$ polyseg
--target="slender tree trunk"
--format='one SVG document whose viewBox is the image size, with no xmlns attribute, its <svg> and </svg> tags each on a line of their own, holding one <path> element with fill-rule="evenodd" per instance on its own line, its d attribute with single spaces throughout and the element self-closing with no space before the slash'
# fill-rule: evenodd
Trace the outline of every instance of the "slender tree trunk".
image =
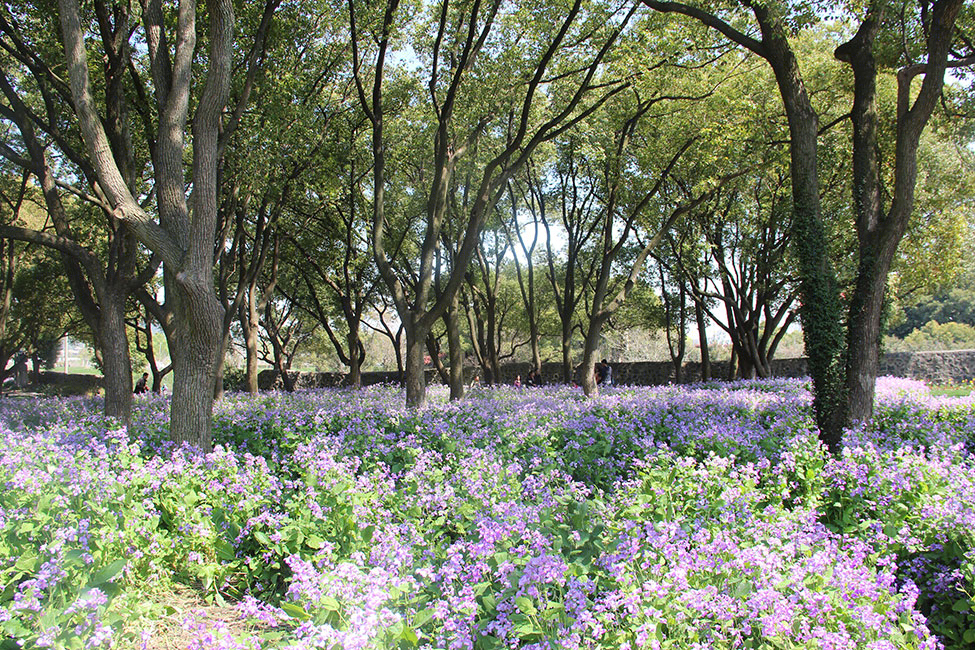
<svg viewBox="0 0 975 650">
<path fill-rule="evenodd" d="M 712 371 L 707 333 L 707 328 L 706 317 L 703 306 L 699 300 L 695 300 L 695 314 L 698 330 L 700 347 L 701 363 L 701 381 L 710 381 L 712 377 Z"/>
<path fill-rule="evenodd" d="M 573 379 L 573 371 L 571 353 L 571 337 L 572 329 L 570 320 L 564 319 L 562 323 L 561 355 L 562 361 L 562 368 L 563 382 L 567 384 L 572 383 Z"/>
<path fill-rule="evenodd" d="M 213 397 L 216 402 L 223 398 L 225 392 L 224 385 L 224 381 L 226 362 L 226 355 L 231 343 L 231 334 L 229 326 L 222 329 L 222 334 L 219 346 L 219 352 L 216 358 L 216 366 L 214 370 L 214 374 Z"/>
<path fill-rule="evenodd" d="M 459 291 L 451 301 L 445 313 L 445 320 L 448 340 L 450 400 L 455 401 L 463 398 L 465 389 L 463 371 L 463 352 L 461 344 L 459 309 Z"/>
<path fill-rule="evenodd" d="M 449 374 L 447 369 L 441 359 L 441 348 L 439 339 L 431 333 L 427 334 L 426 341 L 427 351 L 442 384 L 449 385 Z"/>
<path fill-rule="evenodd" d="M 248 322 L 244 330 L 246 379 L 245 382 L 247 392 L 251 395 L 257 395 L 259 391 L 258 380 L 258 346 L 259 336 L 258 327 L 248 318 Z"/>
</svg>

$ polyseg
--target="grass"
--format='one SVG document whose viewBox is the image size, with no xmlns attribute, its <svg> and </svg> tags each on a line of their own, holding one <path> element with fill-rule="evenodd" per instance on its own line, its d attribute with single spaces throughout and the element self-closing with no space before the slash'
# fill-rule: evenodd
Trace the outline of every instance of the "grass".
<svg viewBox="0 0 975 650">
<path fill-rule="evenodd" d="M 958 384 L 953 383 L 943 384 L 937 384 L 930 386 L 930 392 L 932 396 L 959 397 L 966 397 L 972 394 L 975 389 L 975 379 L 970 379 Z"/>
</svg>

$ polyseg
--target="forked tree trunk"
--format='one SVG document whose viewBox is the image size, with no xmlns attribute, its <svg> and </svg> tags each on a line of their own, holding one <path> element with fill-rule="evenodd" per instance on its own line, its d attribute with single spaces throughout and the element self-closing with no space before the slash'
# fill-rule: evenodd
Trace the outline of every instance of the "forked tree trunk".
<svg viewBox="0 0 975 650">
<path fill-rule="evenodd" d="M 158 111 L 158 138 L 153 158 L 159 222 L 143 208 L 126 184 L 122 171 L 126 162 L 115 160 L 96 103 L 89 75 L 89 61 L 78 0 L 59 0 L 59 14 L 71 91 L 85 147 L 92 160 L 100 186 L 118 219 L 126 221 L 137 238 L 163 260 L 168 304 L 172 301 L 173 324 L 170 349 L 175 373 L 171 413 L 171 436 L 176 442 L 193 444 L 206 451 L 210 451 L 212 399 L 223 324 L 223 309 L 216 297 L 213 278 L 213 253 L 217 216 L 217 171 L 222 115 L 229 93 L 232 70 L 234 7 L 230 0 L 207 0 L 207 73 L 194 107 L 192 126 L 192 194 L 186 197 L 186 124 L 194 83 L 192 71 L 196 53 L 196 3 L 188 0 L 179 3 L 175 37 L 171 42 L 164 37 L 166 21 L 160 3 L 143 4 L 146 29 L 155 30 L 157 38 L 148 45 Z"/>
</svg>

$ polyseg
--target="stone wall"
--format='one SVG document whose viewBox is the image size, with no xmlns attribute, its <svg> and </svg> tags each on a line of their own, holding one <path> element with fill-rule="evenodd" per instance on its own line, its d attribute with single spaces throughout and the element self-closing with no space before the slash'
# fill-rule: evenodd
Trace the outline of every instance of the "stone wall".
<svg viewBox="0 0 975 650">
<path fill-rule="evenodd" d="M 881 359 L 880 374 L 918 379 L 933 384 L 961 383 L 975 378 L 975 350 L 888 353 Z M 674 366 L 669 362 L 646 362 L 612 363 L 614 383 L 633 385 L 664 385 L 675 381 Z M 293 375 L 298 389 L 344 385 L 347 377 L 341 373 L 295 373 Z M 773 359 L 773 374 L 778 377 L 802 377 L 808 374 L 806 358 Z M 501 383 L 512 384 L 518 375 L 524 382 L 530 367 L 528 363 L 515 363 L 502 366 Z M 393 372 L 367 372 L 362 375 L 363 384 L 398 383 L 398 375 Z M 259 374 L 259 385 L 262 390 L 280 389 L 282 385 L 276 370 L 265 370 Z M 543 364 L 542 375 L 545 383 L 557 383 L 561 381 L 561 365 L 553 363 Z M 685 363 L 682 372 L 682 382 L 691 383 L 701 380 L 700 363 Z M 728 362 L 714 362 L 712 366 L 712 378 L 725 379 L 728 374 Z M 427 370 L 427 383 L 440 383 L 439 375 L 433 370 Z M 468 384 L 481 370 L 472 368 L 464 371 Z"/>
</svg>

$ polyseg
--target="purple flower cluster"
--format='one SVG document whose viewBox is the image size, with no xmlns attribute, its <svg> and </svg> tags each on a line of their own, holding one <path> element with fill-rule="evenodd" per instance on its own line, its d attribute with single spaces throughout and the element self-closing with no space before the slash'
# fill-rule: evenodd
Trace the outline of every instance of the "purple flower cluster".
<svg viewBox="0 0 975 650">
<path fill-rule="evenodd" d="M 482 390 L 458 403 L 433 388 L 428 408 L 407 411 L 397 390 L 388 387 L 225 398 L 215 412 L 216 451 L 205 455 L 166 442 L 164 400 L 147 398 L 127 431 L 91 413 L 97 405 L 81 399 L 2 406 L 5 446 L 0 455 L 0 571 L 6 580 L 0 620 L 6 634 L 26 644 L 56 646 L 73 635 L 92 648 L 139 640 L 153 613 L 131 608 L 140 589 L 182 580 L 238 601 L 239 625 L 190 616 L 184 625 L 196 648 L 594 648 L 743 648 L 747 647 L 906 648 L 967 647 L 970 595 L 975 592 L 975 476 L 969 450 L 975 425 L 973 400 L 933 399 L 921 384 L 885 379 L 878 384 L 877 422 L 849 434 L 843 456 L 829 459 L 816 439 L 805 382 L 785 380 L 658 388 L 617 387 L 590 401 L 572 388 Z"/>
</svg>

